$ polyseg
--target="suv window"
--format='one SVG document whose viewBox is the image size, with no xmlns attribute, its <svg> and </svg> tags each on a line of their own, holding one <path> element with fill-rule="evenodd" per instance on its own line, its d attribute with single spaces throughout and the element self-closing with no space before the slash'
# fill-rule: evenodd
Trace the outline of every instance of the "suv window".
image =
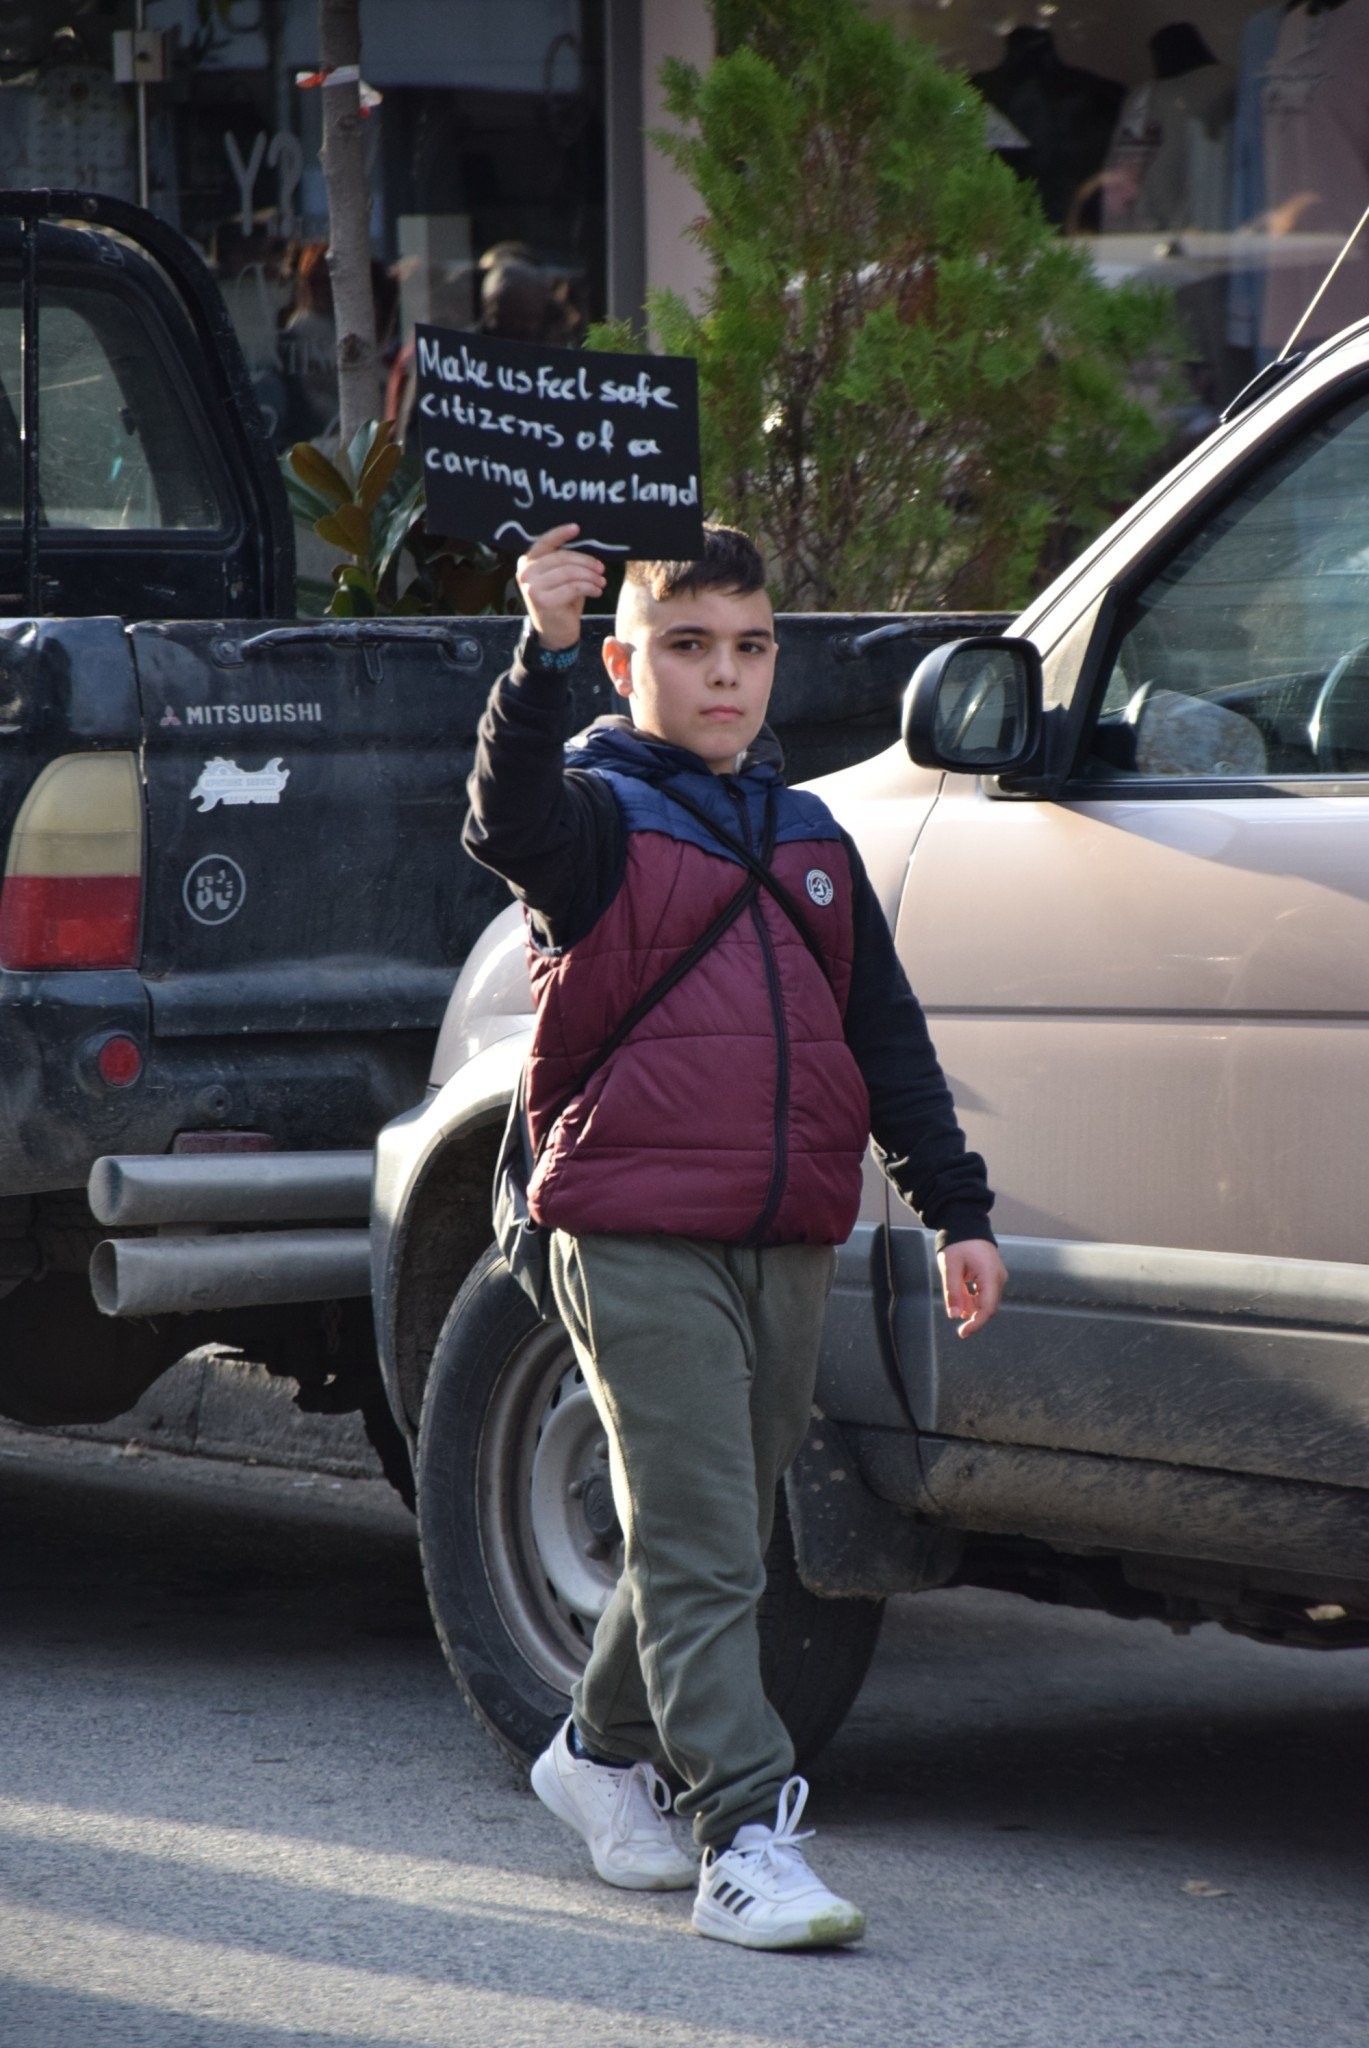
<svg viewBox="0 0 1369 2048">
<path fill-rule="evenodd" d="M 1085 768 L 1092 778 L 1294 777 L 1369 773 L 1369 394 L 1322 418 L 1206 523 L 1126 606 Z"/>
<path fill-rule="evenodd" d="M 223 525 L 223 511 L 203 450 L 208 442 L 208 422 L 192 416 L 185 398 L 167 374 L 155 341 L 133 309 L 113 294 L 70 287 L 44 291 L 39 310 L 39 493 L 42 523 L 47 527 L 98 530 L 215 530 Z M 17 523 L 23 518 L 17 427 L 22 414 L 22 358 L 18 288 L 0 287 L 0 523 Z"/>
</svg>

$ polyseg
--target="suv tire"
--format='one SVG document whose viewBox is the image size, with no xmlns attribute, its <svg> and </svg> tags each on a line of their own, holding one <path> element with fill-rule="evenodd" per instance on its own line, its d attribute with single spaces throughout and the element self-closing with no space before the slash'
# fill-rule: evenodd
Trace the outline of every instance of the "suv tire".
<svg viewBox="0 0 1369 2048">
<path fill-rule="evenodd" d="M 421 1413 L 416 1464 L 417 1513 L 423 1569 L 433 1618 L 448 1666 L 473 1713 L 513 1759 L 526 1764 L 544 1748 L 568 1711 L 568 1690 L 587 1655 L 596 1614 L 619 1572 L 622 1548 L 608 1493 L 604 1436 L 562 1326 L 540 1321 L 493 1245 L 472 1270 L 445 1320 L 434 1349 Z M 782 1489 L 758 1619 L 766 1691 L 787 1724 L 801 1761 L 812 1757 L 836 1731 L 859 1690 L 878 1636 L 882 1602 L 816 1598 L 799 1581 Z"/>
</svg>

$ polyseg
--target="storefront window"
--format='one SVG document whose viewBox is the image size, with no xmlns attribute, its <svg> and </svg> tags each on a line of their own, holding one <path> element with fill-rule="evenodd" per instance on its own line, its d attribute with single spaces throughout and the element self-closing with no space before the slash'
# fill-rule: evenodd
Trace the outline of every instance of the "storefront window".
<svg viewBox="0 0 1369 2048">
<path fill-rule="evenodd" d="M 140 144 L 136 86 L 116 80 L 117 34 L 135 27 L 134 0 L 74 9 L 37 1 L 0 13 L 0 185 L 77 187 L 133 200 L 144 185 L 153 210 L 179 228 L 208 256 L 227 301 L 276 445 L 328 435 L 336 420 L 333 311 L 326 263 L 327 203 L 319 159 L 322 92 L 295 83 L 318 66 L 317 0 L 146 0 L 145 23 L 158 42 L 164 77 L 145 87 L 146 143 Z M 381 97 L 366 119 L 377 315 L 386 372 L 377 405 L 403 403 L 405 342 L 415 320 L 545 323 L 547 333 L 572 334 L 603 311 L 605 226 L 600 0 L 362 0 L 363 76 Z"/>
<path fill-rule="evenodd" d="M 973 78 L 991 106 L 989 142 L 1035 190 L 1060 233 L 1078 238 L 1104 280 L 1143 278 L 1169 283 L 1188 339 L 1186 433 L 1200 434 L 1247 379 L 1284 348 L 1369 196 L 1369 0 L 1190 0 L 1179 18 L 1170 0 L 864 0 Z M 141 141 L 136 87 L 115 77 L 116 37 L 134 28 L 135 0 L 69 8 L 54 0 L 27 0 L 23 9 L 0 7 L 0 183 L 85 187 L 132 199 L 145 186 L 153 208 L 203 248 L 225 293 L 276 443 L 327 436 L 336 414 L 325 192 L 319 162 L 322 93 L 295 83 L 317 64 L 317 0 L 145 0 L 146 27 L 159 41 L 164 76 L 145 88 Z M 361 0 L 364 76 L 381 96 L 365 127 L 374 198 L 372 241 L 389 410 L 405 407 L 407 341 L 416 320 L 495 325 L 507 333 L 572 339 L 605 310 L 604 0 Z M 1369 235 L 1320 299 L 1299 343 L 1315 342 L 1369 312 Z M 641 0 L 644 20 L 670 0 Z"/>
<path fill-rule="evenodd" d="M 1180 20 L 1162 0 L 1084 0 L 1012 9 L 999 0 L 870 0 L 873 8 L 936 46 L 948 62 L 970 74 L 992 108 L 990 140 L 1019 175 L 1032 180 L 1048 215 L 1064 233 L 1079 237 L 1104 279 L 1146 278 L 1171 284 L 1187 337 L 1191 431 L 1202 431 L 1255 371 L 1281 352 L 1369 200 L 1369 0 L 1306 0 L 1306 4 L 1249 5 L 1249 0 L 1191 0 Z M 1368 235 L 1343 266 L 1302 332 L 1301 347 L 1369 314 Z"/>
</svg>

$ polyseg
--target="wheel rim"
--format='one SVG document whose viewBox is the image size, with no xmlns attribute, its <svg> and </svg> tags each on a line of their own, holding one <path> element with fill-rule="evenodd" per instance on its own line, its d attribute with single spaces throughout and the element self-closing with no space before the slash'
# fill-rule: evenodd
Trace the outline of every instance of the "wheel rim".
<svg viewBox="0 0 1369 2048">
<path fill-rule="evenodd" d="M 523 1338 L 508 1359 L 488 1409 L 478 1457 L 477 1490 L 480 1542 L 487 1580 L 505 1628 L 529 1664 L 550 1684 L 567 1693 L 586 1660 L 594 1628 L 622 1569 L 622 1538 L 612 1506 L 605 1435 L 565 1333 L 557 1324 L 543 1324 Z"/>
</svg>

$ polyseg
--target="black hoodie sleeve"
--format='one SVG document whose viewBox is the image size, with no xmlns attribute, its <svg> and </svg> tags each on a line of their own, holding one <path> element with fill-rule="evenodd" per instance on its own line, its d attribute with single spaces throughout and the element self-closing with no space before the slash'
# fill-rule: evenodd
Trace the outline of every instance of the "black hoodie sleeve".
<svg viewBox="0 0 1369 2048">
<path fill-rule="evenodd" d="M 540 941 L 562 951 L 587 934 L 622 881 L 627 836 L 619 809 L 609 787 L 596 775 L 567 768 L 564 755 L 570 700 L 565 676 L 526 671 L 518 662 L 495 684 L 478 729 L 474 765 L 467 784 L 470 807 L 462 834 L 464 848 L 477 862 L 504 877 L 535 918 Z"/>
<path fill-rule="evenodd" d="M 891 932 L 855 846 L 843 832 L 853 877 L 854 963 L 844 1031 L 869 1091 L 875 1155 L 898 1193 L 937 1234 L 937 1248 L 972 1239 L 994 1240 L 988 1218 L 993 1199 L 982 1157 L 968 1150 L 922 1013 L 898 957 Z"/>
</svg>

